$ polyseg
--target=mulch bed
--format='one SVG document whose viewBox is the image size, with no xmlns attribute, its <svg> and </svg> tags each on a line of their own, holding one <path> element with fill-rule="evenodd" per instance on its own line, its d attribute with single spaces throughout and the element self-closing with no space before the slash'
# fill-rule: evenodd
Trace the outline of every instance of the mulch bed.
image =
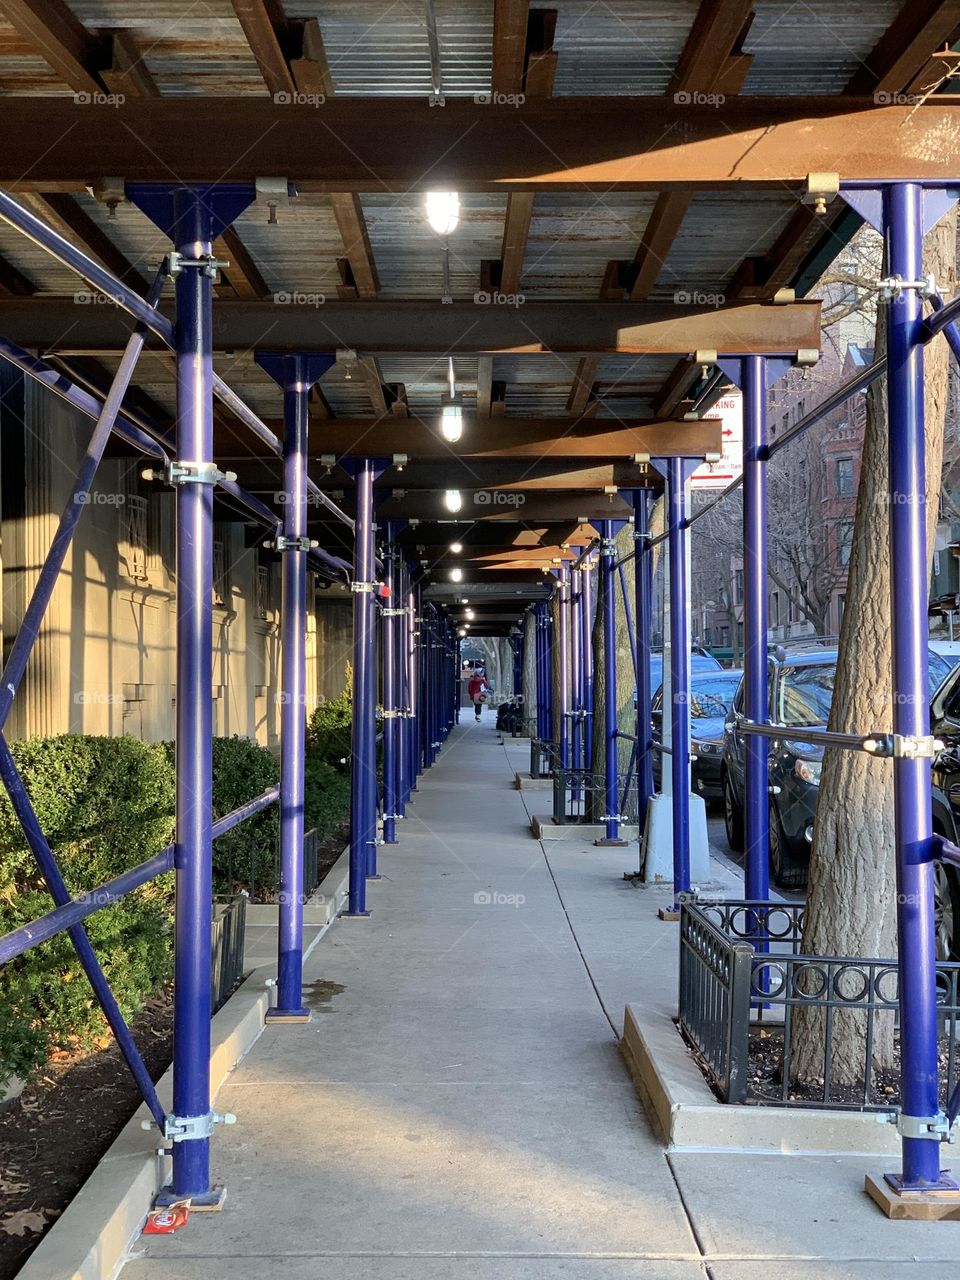
<svg viewBox="0 0 960 1280">
<path fill-rule="evenodd" d="M 782 1065 L 783 1047 L 781 1030 L 775 1029 L 761 1034 L 752 1034 L 749 1039 L 748 1101 L 758 1103 L 783 1102 L 782 1091 L 783 1080 Z M 840 1104 L 864 1105 L 863 1082 L 858 1085 L 841 1085 L 831 1082 L 828 1101 L 824 1103 L 824 1086 L 822 1078 L 811 1082 L 795 1082 L 789 1087 L 787 1102 L 828 1106 Z M 875 1072 L 866 1105 L 892 1108 L 900 1106 L 900 1045 L 897 1033 L 894 1048 L 894 1064 Z M 941 1083 L 941 1105 L 954 1082 L 945 1083 L 949 1051 L 944 1045 L 939 1052 L 939 1075 Z"/>
<path fill-rule="evenodd" d="M 104 1049 L 88 1053 L 59 1056 L 47 1064 L 37 1083 L 27 1086 L 18 1100 L 0 1115 L 0 1280 L 12 1280 L 47 1231 L 66 1208 L 140 1104 L 139 1092 L 115 1042 Z M 147 1003 L 131 1024 L 131 1031 L 154 1082 L 165 1072 L 172 1058 L 173 989 L 166 988 Z"/>
</svg>

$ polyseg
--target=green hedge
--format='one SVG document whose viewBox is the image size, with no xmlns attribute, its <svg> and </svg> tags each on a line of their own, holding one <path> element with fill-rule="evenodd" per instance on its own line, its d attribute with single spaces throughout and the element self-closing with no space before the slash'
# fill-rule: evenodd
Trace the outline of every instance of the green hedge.
<svg viewBox="0 0 960 1280">
<path fill-rule="evenodd" d="M 214 893 L 221 894 L 244 888 L 258 896 L 261 890 L 271 893 L 276 889 L 279 828 L 279 806 L 275 803 L 213 842 L 213 875 Z M 223 817 L 279 782 L 280 764 L 270 751 L 248 738 L 234 736 L 213 739 L 213 818 Z M 163 745 L 172 766 L 174 759 L 174 744 L 169 742 Z"/>
<path fill-rule="evenodd" d="M 72 895 L 84 893 L 154 855 L 173 839 L 175 802 L 174 744 L 147 745 L 133 737 L 64 736 L 15 742 L 11 749 Z M 0 1086 L 13 1075 L 28 1076 L 56 1050 L 89 1047 L 105 1033 L 105 1022 L 67 936 L 63 933 L 0 968 Z M 165 875 L 88 917 L 85 925 L 125 1017 L 131 1017 L 171 973 L 173 876 Z M 316 827 L 320 840 L 336 829 L 349 813 L 349 770 L 337 757 L 346 715 L 346 753 L 349 759 L 350 702 L 349 695 L 324 705 L 312 720 L 306 764 L 305 827 Z M 271 893 L 276 889 L 279 806 L 274 804 L 213 843 L 214 892 L 243 888 Z M 53 907 L 5 794 L 0 799 L 0 935 L 36 918 Z M 279 782 L 279 763 L 274 755 L 247 738 L 213 739 L 213 811 L 220 818 Z"/>
<path fill-rule="evenodd" d="M 111 738 L 69 735 L 13 743 L 12 752 L 72 894 L 85 892 L 155 854 L 173 838 L 174 776 L 163 747 L 144 744 L 131 737 Z M 29 1075 L 55 1050 L 91 1046 L 104 1032 L 106 1025 L 68 937 L 63 933 L 0 968 L 0 1080 Z M 167 874 L 90 916 L 85 925 L 124 1015 L 132 1016 L 171 972 L 172 876 Z M 5 794 L 0 802 L 0 932 L 5 933 L 36 918 L 53 907 Z"/>
<path fill-rule="evenodd" d="M 308 757 L 326 764 L 341 773 L 349 773 L 353 711 L 350 675 L 348 667 L 347 687 L 338 697 L 319 704 L 310 717 L 307 734 L 307 751 Z"/>
</svg>

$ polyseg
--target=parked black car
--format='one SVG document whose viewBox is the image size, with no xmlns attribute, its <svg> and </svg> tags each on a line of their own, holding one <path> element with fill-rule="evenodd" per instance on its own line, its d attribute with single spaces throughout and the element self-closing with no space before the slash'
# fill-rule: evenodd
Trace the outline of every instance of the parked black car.
<svg viewBox="0 0 960 1280">
<path fill-rule="evenodd" d="M 804 645 L 780 646 L 768 658 L 770 722 L 784 725 L 784 738 L 769 739 L 769 843 L 771 875 L 781 887 L 796 889 L 805 886 L 823 752 L 823 748 L 789 739 L 789 727 L 822 728 L 827 724 L 833 694 L 837 657 L 837 648 L 807 640 Z M 737 729 L 743 717 L 744 690 L 741 682 L 726 721 L 721 771 L 727 840 L 732 849 L 742 853 L 744 845 L 743 811 L 745 778 L 744 753 L 745 735 Z M 949 665 L 937 654 L 930 651 L 928 671 L 931 696 L 949 672 Z M 960 752 L 960 717 L 955 735 Z M 960 804 L 956 819 L 960 825 Z"/>
<path fill-rule="evenodd" d="M 721 768 L 725 719 L 729 712 L 742 674 L 739 670 L 717 670 L 694 670 L 691 675 L 690 702 L 691 734 L 691 748 L 694 758 L 691 769 L 691 783 L 693 790 L 708 802 L 717 802 L 722 799 Z M 661 684 L 652 700 L 653 741 L 661 742 L 664 690 Z M 655 785 L 660 788 L 663 755 L 655 750 L 653 754 L 653 772 Z"/>
</svg>

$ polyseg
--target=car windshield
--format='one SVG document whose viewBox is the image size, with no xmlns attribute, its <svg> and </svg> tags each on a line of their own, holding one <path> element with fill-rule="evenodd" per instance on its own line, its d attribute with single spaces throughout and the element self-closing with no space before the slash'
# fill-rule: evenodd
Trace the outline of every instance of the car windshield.
<svg viewBox="0 0 960 1280">
<path fill-rule="evenodd" d="M 826 724 L 829 717 L 836 672 L 836 663 L 821 663 L 794 667 L 785 666 L 781 673 L 778 722 L 797 726 Z M 950 665 L 931 649 L 928 653 L 928 694 L 932 695 L 950 672 Z"/>
<path fill-rule="evenodd" d="M 690 707 L 691 717 L 695 719 L 709 719 L 725 717 L 730 708 L 737 687 L 739 676 L 734 677 L 698 678 L 693 681 Z"/>
<path fill-rule="evenodd" d="M 798 726 L 824 724 L 828 721 L 833 692 L 836 668 L 835 663 L 817 663 L 800 666 L 786 666 L 782 668 L 779 689 L 779 705 L 776 718 L 782 724 Z"/>
</svg>

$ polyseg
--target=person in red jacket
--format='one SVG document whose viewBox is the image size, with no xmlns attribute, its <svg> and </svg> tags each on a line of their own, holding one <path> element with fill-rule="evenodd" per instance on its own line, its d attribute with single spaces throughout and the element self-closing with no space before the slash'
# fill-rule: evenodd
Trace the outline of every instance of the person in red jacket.
<svg viewBox="0 0 960 1280">
<path fill-rule="evenodd" d="M 468 684 L 468 697 L 474 702 L 476 721 L 480 723 L 483 703 L 483 695 L 491 689 L 483 673 L 475 670 Z"/>
</svg>

